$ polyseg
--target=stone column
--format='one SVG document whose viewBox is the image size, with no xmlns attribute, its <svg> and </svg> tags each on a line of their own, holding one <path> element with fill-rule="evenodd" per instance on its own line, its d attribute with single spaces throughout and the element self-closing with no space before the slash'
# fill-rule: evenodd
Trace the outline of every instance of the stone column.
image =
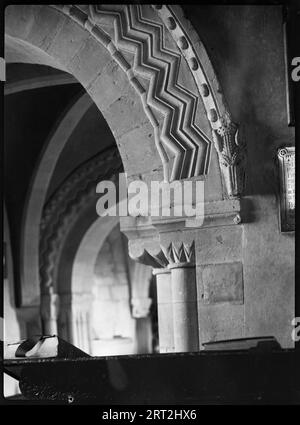
<svg viewBox="0 0 300 425">
<path fill-rule="evenodd" d="M 43 335 L 57 335 L 58 332 L 57 323 L 59 307 L 59 295 L 54 293 L 50 288 L 49 292 L 41 295 L 41 309 L 42 327 Z"/>
<path fill-rule="evenodd" d="M 195 254 L 194 241 L 190 244 L 184 242 L 170 243 L 161 245 L 164 255 L 168 262 L 168 268 L 171 272 L 171 300 L 173 308 L 174 349 L 175 352 L 182 352 L 199 351 L 199 346 L 198 317 L 197 310 L 196 274 L 195 269 Z"/>
<path fill-rule="evenodd" d="M 174 341 L 173 314 L 172 290 L 171 279 L 171 271 L 167 268 L 158 268 L 153 270 L 153 274 L 156 276 L 157 294 L 158 327 L 159 333 L 159 349 L 160 353 L 175 352 Z"/>
<path fill-rule="evenodd" d="M 174 339 L 174 352 L 188 352 L 199 351 L 199 336 L 198 327 L 197 304 L 196 282 L 195 265 L 188 263 L 175 263 L 168 265 L 171 272 L 172 293 L 173 315 Z"/>
<path fill-rule="evenodd" d="M 139 354 L 152 353 L 152 338 L 151 319 L 149 314 L 152 302 L 152 300 L 149 296 L 151 277 L 152 279 L 152 268 L 143 264 L 135 262 L 132 266 L 129 282 L 130 286 L 131 312 L 132 317 L 136 320 L 135 337 L 135 352 Z"/>
<path fill-rule="evenodd" d="M 150 239 L 152 230 L 144 226 L 147 233 L 147 238 L 141 238 L 139 233 L 137 238 L 131 238 L 129 245 L 129 252 L 132 258 L 138 261 L 151 266 L 154 270 L 157 280 L 158 323 L 160 352 L 187 352 L 199 350 L 199 339 L 196 282 L 195 255 L 194 230 L 185 233 L 181 232 L 171 232 L 173 226 L 178 226 L 178 222 L 170 224 L 168 220 L 162 224 L 157 221 L 155 225 L 159 231 L 161 226 L 163 231 Z M 127 226 L 126 232 L 132 237 L 129 226 Z"/>
</svg>

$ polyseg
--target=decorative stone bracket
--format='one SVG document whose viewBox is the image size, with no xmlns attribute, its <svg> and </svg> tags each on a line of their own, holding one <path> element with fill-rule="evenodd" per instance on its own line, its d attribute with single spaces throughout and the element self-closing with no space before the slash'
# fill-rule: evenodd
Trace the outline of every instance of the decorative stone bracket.
<svg viewBox="0 0 300 425">
<path fill-rule="evenodd" d="M 238 125 L 233 122 L 228 114 L 220 119 L 221 125 L 213 131 L 213 139 L 215 147 L 218 153 L 220 167 L 225 184 L 227 194 L 229 198 L 241 196 L 243 192 L 245 183 L 245 172 L 246 146 L 244 141 L 240 134 Z"/>
</svg>

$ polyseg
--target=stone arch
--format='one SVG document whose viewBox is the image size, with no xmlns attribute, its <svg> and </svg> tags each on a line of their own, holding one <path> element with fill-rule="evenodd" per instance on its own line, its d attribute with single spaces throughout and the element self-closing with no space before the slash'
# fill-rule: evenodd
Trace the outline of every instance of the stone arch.
<svg viewBox="0 0 300 425">
<path fill-rule="evenodd" d="M 83 210 L 92 204 L 95 217 L 96 215 L 96 203 L 97 197 L 95 189 L 96 184 L 101 180 L 110 179 L 116 179 L 115 173 L 121 171 L 123 167 L 120 157 L 116 148 L 111 148 L 105 152 L 97 155 L 79 167 L 70 175 L 50 199 L 44 207 L 40 230 L 41 230 L 40 241 L 40 277 L 41 289 L 46 293 L 52 288 L 56 289 L 57 266 L 58 260 L 66 238 L 69 232 Z"/>
<path fill-rule="evenodd" d="M 66 112 L 63 118 L 59 120 L 49 140 L 46 144 L 32 181 L 32 186 L 27 198 L 25 212 L 23 218 L 23 224 L 21 246 L 22 251 L 20 268 L 22 277 L 21 290 L 21 295 L 22 305 L 30 305 L 35 304 L 39 298 L 40 289 L 39 276 L 39 253 L 40 225 L 42 217 L 42 212 L 46 197 L 48 187 L 58 159 L 68 139 L 81 119 L 90 107 L 92 105 L 92 101 L 88 94 L 85 93 L 73 101 L 73 103 Z"/>
<path fill-rule="evenodd" d="M 76 250 L 69 279 L 59 280 L 58 294 L 59 298 L 58 332 L 66 339 L 83 350 L 96 355 L 120 354 L 118 350 L 122 350 L 122 354 L 147 353 L 152 352 L 152 330 L 150 314 L 150 308 L 152 301 L 150 297 L 150 284 L 152 276 L 152 268 L 133 261 L 128 256 L 119 228 L 119 217 L 106 216 L 95 219 L 83 236 Z M 118 246 L 123 245 L 122 255 L 118 254 L 116 270 L 120 271 L 123 267 L 126 271 L 126 285 L 124 286 L 124 275 L 121 274 L 121 287 L 115 284 L 115 274 L 113 287 L 102 280 L 102 274 L 99 282 L 95 272 L 95 268 L 99 261 L 104 243 L 110 238 L 114 232 L 113 241 L 117 236 Z M 116 339 L 112 337 L 114 331 L 123 336 Z M 113 319 L 109 320 L 111 327 L 107 323 L 107 313 Z M 91 332 L 95 325 L 96 334 L 92 337 Z M 92 316 L 96 313 L 97 319 L 95 323 Z M 121 312 L 119 306 L 120 302 L 122 306 Z"/>
<path fill-rule="evenodd" d="M 122 170 L 122 164 L 117 149 L 113 148 L 93 158 L 70 175 L 45 206 L 41 228 L 40 257 L 41 309 L 44 333 L 56 333 L 85 351 L 91 352 L 90 324 L 91 298 L 91 289 L 94 278 L 93 267 L 102 245 L 109 233 L 119 222 L 119 217 L 97 217 L 95 208 L 97 197 L 95 190 L 95 184 L 100 180 L 111 178 L 118 185 L 117 176 L 111 174 Z M 132 301 L 132 318 L 139 319 L 135 326 L 138 338 L 134 346 L 138 352 L 148 350 L 151 344 L 151 324 L 148 315 L 150 306 L 147 289 L 143 287 L 142 282 L 148 279 L 150 284 L 151 269 L 142 265 L 138 265 L 138 276 L 135 269 L 129 285 L 134 284 L 128 290 L 132 297 L 128 300 L 128 314 L 130 314 L 130 300 Z M 143 269 L 148 269 L 146 275 Z M 98 173 L 102 169 L 102 176 Z"/>
<path fill-rule="evenodd" d="M 3 204 L 3 250 L 4 248 L 3 256 L 4 260 L 3 269 L 4 302 L 3 305 L 4 309 L 3 313 L 5 319 L 3 327 L 3 340 L 12 340 L 15 338 L 17 339 L 21 337 L 22 330 L 19 322 L 18 321 L 18 316 L 16 312 L 16 302 L 15 295 L 14 278 L 12 256 L 12 249 L 11 244 L 9 224 L 6 206 L 5 201 Z"/>
<path fill-rule="evenodd" d="M 3 317 L 1 317 L 2 327 L 2 335 L 1 339 L 6 343 L 19 340 L 25 335 L 22 335 L 22 327 L 15 309 L 16 307 L 14 292 L 13 269 L 9 226 L 6 205 L 4 201 L 3 206 L 3 256 L 4 260 L 3 269 Z M 14 379 L 6 374 L 3 374 L 3 391 L 4 397 L 12 396 L 18 392 L 18 382 Z"/>
<path fill-rule="evenodd" d="M 92 322 L 92 289 L 95 277 L 94 272 L 94 268 L 98 254 L 105 240 L 114 227 L 118 224 L 118 217 L 98 217 L 89 228 L 82 239 L 76 253 L 72 267 L 71 286 L 69 294 L 70 299 L 69 303 L 70 307 L 66 309 L 65 314 L 73 314 L 71 324 L 76 327 L 72 333 L 72 341 L 77 346 L 86 347 L 90 353 L 92 349 L 92 338 L 90 333 Z M 76 305 L 79 306 L 79 312 L 73 310 L 76 310 Z M 79 315 L 79 324 L 75 319 Z M 81 299 L 77 302 L 76 297 Z M 61 298 L 66 296 L 64 294 Z M 61 317 L 63 312 L 59 315 Z"/>
<path fill-rule="evenodd" d="M 102 246 L 106 238 L 114 227 L 120 222 L 118 217 L 107 216 L 105 217 L 99 217 L 92 225 L 82 240 L 77 251 L 72 272 L 72 290 L 75 292 L 80 292 L 84 291 L 84 282 L 92 280 L 94 274 L 93 269 L 98 253 Z"/>
<path fill-rule="evenodd" d="M 203 44 L 189 22 L 185 18 L 180 7 L 137 5 L 81 5 L 48 6 L 34 5 L 29 6 L 15 5 L 7 6 L 5 13 L 7 43 L 11 60 L 22 52 L 24 62 L 43 63 L 68 72 L 83 85 L 105 118 L 115 137 L 128 178 L 141 178 L 145 180 L 170 180 L 193 177 L 206 178 L 210 169 L 211 145 L 215 146 L 226 189 L 223 196 L 239 196 L 243 185 L 243 145 L 238 136 L 238 126 L 233 122 L 215 73 Z M 216 169 L 217 191 L 222 187 L 219 164 Z M 30 293 L 28 299 L 23 300 L 29 304 L 33 299 Z M 32 284 L 24 278 L 23 286 Z"/>
<path fill-rule="evenodd" d="M 141 104 L 140 97 L 129 83 L 127 76 L 108 51 L 86 28 L 81 26 L 61 10 L 48 6 L 32 6 L 26 7 L 20 6 L 9 6 L 6 10 L 6 33 L 9 37 L 11 46 L 15 40 L 18 45 L 31 46 L 35 52 L 41 52 L 41 56 L 47 56 L 52 61 L 52 65 L 73 75 L 85 88 L 102 113 L 113 133 L 117 141 L 126 172 L 130 175 L 140 173 L 146 170 L 151 171 L 146 165 L 152 162 L 155 168 L 161 168 L 158 154 L 155 148 L 146 135 L 152 134 L 150 123 Z M 126 133 L 128 137 L 139 140 L 140 151 L 139 156 L 124 139 Z M 32 61 L 36 60 L 32 54 Z"/>
<path fill-rule="evenodd" d="M 209 168 L 211 146 L 214 141 L 223 167 L 230 169 L 225 180 L 229 197 L 239 195 L 242 177 L 231 167 L 243 159 L 239 148 L 240 142 L 237 136 L 237 125 L 233 123 L 214 70 L 203 44 L 189 22 L 185 18 L 180 7 L 140 5 L 65 5 L 61 6 L 9 6 L 6 10 L 6 32 L 11 45 L 25 45 L 30 56 L 30 45 L 35 52 L 40 51 L 42 56 L 55 63 L 58 68 L 69 71 L 83 85 L 103 114 L 114 134 L 123 160 L 125 170 L 129 176 L 155 173 L 166 181 L 197 176 L 206 176 Z M 139 153 L 132 150 L 132 142 L 139 142 Z"/>
<path fill-rule="evenodd" d="M 32 78 L 26 78 L 22 80 L 9 83 L 6 83 L 4 89 L 4 94 L 5 96 L 25 91 L 30 90 L 47 87 L 70 84 L 76 84 L 77 82 L 72 76 L 68 74 L 62 75 L 52 75 L 40 76 Z"/>
<path fill-rule="evenodd" d="M 91 290 L 94 280 L 94 274 L 93 269 L 98 253 L 111 230 L 118 224 L 118 217 L 98 217 L 89 227 L 80 242 L 75 255 L 71 269 L 71 275 L 67 281 L 65 279 L 61 281 L 62 285 L 58 285 L 56 289 L 59 300 L 58 331 L 64 338 L 83 350 L 90 353 L 92 349 L 91 344 L 91 337 L 90 333 L 91 323 L 92 295 Z"/>
</svg>

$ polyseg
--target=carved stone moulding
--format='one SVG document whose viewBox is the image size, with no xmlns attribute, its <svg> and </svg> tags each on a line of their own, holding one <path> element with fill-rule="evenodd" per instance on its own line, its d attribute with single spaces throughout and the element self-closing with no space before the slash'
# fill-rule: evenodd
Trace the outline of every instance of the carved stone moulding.
<svg viewBox="0 0 300 425">
<path fill-rule="evenodd" d="M 177 230 L 192 230 L 196 228 L 202 228 L 219 226 L 236 225 L 242 223 L 241 203 L 239 199 L 228 199 L 228 200 L 205 202 L 204 206 L 204 220 L 198 223 L 197 218 L 183 215 L 179 217 L 173 216 L 165 216 L 153 217 L 149 216 L 145 217 L 133 217 L 129 216 L 120 218 L 121 231 L 130 239 L 141 238 L 151 239 L 152 238 L 158 238 L 159 233 L 167 232 Z M 190 227 L 186 226 L 189 221 Z"/>
<path fill-rule="evenodd" d="M 172 5 L 151 6 L 156 10 L 159 15 L 180 49 L 182 55 L 186 60 L 198 88 L 199 94 L 203 102 L 212 131 L 212 136 L 215 147 L 218 153 L 220 166 L 224 181 L 227 195 L 229 198 L 242 196 L 245 182 L 245 156 L 246 146 L 244 141 L 239 134 L 239 125 L 233 121 L 227 104 L 211 62 L 204 45 L 190 23 L 185 17 L 181 7 Z"/>
<path fill-rule="evenodd" d="M 116 179 L 115 174 L 122 170 L 122 163 L 117 149 L 113 148 L 105 153 L 101 153 L 89 160 L 72 173 L 63 183 L 44 206 L 40 229 L 40 278 L 41 292 L 47 294 L 51 288 L 55 287 L 56 275 L 56 271 L 62 247 L 66 236 L 83 209 L 88 203 L 96 201 L 95 185 L 102 178 Z"/>
<path fill-rule="evenodd" d="M 245 183 L 246 144 L 240 134 L 238 125 L 232 122 L 229 116 L 227 114 L 220 120 L 221 124 L 217 129 L 213 131 L 213 136 L 214 144 L 218 154 L 220 166 L 226 189 L 227 194 L 229 198 L 241 196 L 243 192 Z"/>
<path fill-rule="evenodd" d="M 159 17 L 154 13 L 149 5 L 104 5 L 76 6 L 78 5 L 53 6 L 69 17 L 90 32 L 91 36 L 109 52 L 113 59 L 127 75 L 129 83 L 140 97 L 142 107 L 152 126 L 156 147 L 162 162 L 165 181 L 174 180 L 207 173 L 211 142 L 206 135 L 195 123 L 195 115 L 198 99 L 195 93 L 179 82 L 178 73 L 181 66 L 181 55 L 176 46 L 172 49 L 165 48 L 165 28 Z M 128 53 L 134 55 L 134 62 L 128 60 Z"/>
<path fill-rule="evenodd" d="M 208 171 L 211 145 L 214 144 L 218 152 L 221 170 L 225 184 L 227 198 L 242 196 L 244 181 L 244 145 L 238 137 L 238 125 L 233 122 L 210 59 L 202 42 L 189 21 L 184 17 L 182 9 L 178 6 L 160 5 L 136 5 L 93 5 L 87 6 L 67 5 L 53 6 L 90 32 L 91 36 L 109 52 L 113 59 L 126 74 L 129 82 L 141 99 L 141 105 L 153 129 L 155 145 L 161 159 L 165 181 L 169 181 L 207 175 Z M 211 131 L 211 138 L 197 125 L 195 117 L 199 99 L 201 97 Z M 178 76 L 184 61 L 187 65 L 190 73 L 187 77 L 189 84 L 180 83 Z M 166 32 L 172 36 L 174 46 L 166 48 Z M 134 59 L 130 61 L 129 56 L 133 55 Z"/>
<path fill-rule="evenodd" d="M 195 259 L 194 246 L 195 232 L 198 229 L 225 226 L 234 226 L 242 224 L 240 199 L 222 200 L 221 201 L 209 202 L 205 204 L 205 216 L 204 223 L 198 223 L 196 219 L 184 216 L 180 217 L 121 217 L 120 223 L 122 232 L 127 236 L 129 240 L 128 244 L 130 257 L 137 261 L 150 266 L 155 269 L 160 269 L 183 264 L 190 265 L 195 265 Z M 192 222 L 192 226 L 186 226 L 187 221 Z"/>
<path fill-rule="evenodd" d="M 182 242 L 172 242 L 168 245 L 157 243 L 147 246 L 147 242 L 144 244 L 142 243 L 146 241 L 137 240 L 130 241 L 130 256 L 137 261 L 147 265 L 152 266 L 155 270 L 163 268 L 187 267 L 191 267 L 195 265 L 195 250 L 194 241 L 190 244 Z"/>
</svg>

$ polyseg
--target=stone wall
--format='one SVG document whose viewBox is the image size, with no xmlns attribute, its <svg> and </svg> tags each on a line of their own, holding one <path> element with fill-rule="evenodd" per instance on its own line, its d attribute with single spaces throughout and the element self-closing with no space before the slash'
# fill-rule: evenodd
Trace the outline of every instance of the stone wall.
<svg viewBox="0 0 300 425">
<path fill-rule="evenodd" d="M 237 228 L 223 228 L 197 231 L 198 243 L 197 284 L 204 287 L 204 300 L 199 311 L 200 331 L 202 341 L 240 337 L 274 335 L 284 347 L 293 347 L 291 321 L 294 315 L 294 234 L 279 233 L 277 193 L 279 189 L 275 159 L 277 149 L 283 145 L 294 145 L 294 129 L 287 126 L 286 92 L 285 85 L 282 16 L 282 6 L 185 6 L 188 16 L 205 44 L 216 71 L 235 120 L 244 124 L 248 158 L 245 205 L 246 223 Z"/>
</svg>

